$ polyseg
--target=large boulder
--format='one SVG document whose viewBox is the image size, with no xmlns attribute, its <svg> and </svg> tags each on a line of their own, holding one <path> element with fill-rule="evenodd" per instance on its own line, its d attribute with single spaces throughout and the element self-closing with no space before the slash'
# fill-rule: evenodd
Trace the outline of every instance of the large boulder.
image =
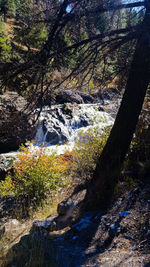
<svg viewBox="0 0 150 267">
<path fill-rule="evenodd" d="M 56 104 L 72 103 L 83 104 L 83 103 L 88 104 L 97 103 L 101 103 L 102 100 L 103 102 L 103 97 L 101 93 L 102 92 L 100 92 L 93 94 L 88 94 L 83 92 L 59 89 L 57 93 L 55 101 L 56 101 Z"/>
<path fill-rule="evenodd" d="M 56 96 L 56 103 L 58 104 L 71 103 L 75 103 L 80 104 L 84 103 L 83 99 L 78 92 L 73 91 L 69 90 L 61 90 L 61 88 Z"/>
<path fill-rule="evenodd" d="M 32 138 L 35 134 L 35 126 L 32 125 L 32 120 L 30 115 L 29 117 L 29 111 L 27 107 L 27 101 L 21 96 L 20 96 L 15 92 L 8 92 L 0 96 L 0 153 L 8 152 L 12 150 L 16 150 L 18 149 L 20 144 L 24 142 L 27 138 L 28 139 Z"/>
</svg>

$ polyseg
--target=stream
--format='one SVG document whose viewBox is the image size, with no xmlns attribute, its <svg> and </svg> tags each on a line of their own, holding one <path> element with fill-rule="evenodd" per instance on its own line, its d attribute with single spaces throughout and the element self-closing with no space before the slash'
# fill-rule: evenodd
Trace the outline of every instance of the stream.
<svg viewBox="0 0 150 267">
<path fill-rule="evenodd" d="M 84 142 L 86 142 L 86 138 L 89 132 L 97 128 L 98 133 L 101 135 L 105 127 L 113 125 L 114 118 L 106 112 L 104 110 L 101 104 L 67 104 L 65 105 L 57 105 L 50 107 L 44 107 L 40 115 L 39 120 L 37 131 L 36 135 L 34 139 L 35 145 L 38 146 L 45 145 L 47 153 L 51 151 L 55 151 L 59 154 L 63 153 L 66 149 L 71 150 L 74 146 L 77 139 L 79 139 Z"/>
<path fill-rule="evenodd" d="M 63 154 L 67 150 L 71 151 L 75 145 L 77 138 L 84 142 L 86 142 L 89 131 L 96 130 L 100 136 L 108 125 L 110 128 L 113 124 L 120 102 L 120 98 L 113 100 L 104 99 L 106 100 L 102 103 L 90 104 L 79 104 L 73 103 L 53 105 L 52 107 L 44 106 L 38 120 L 37 131 L 35 136 L 32 141 L 34 141 L 30 149 L 38 149 L 42 146 L 46 147 L 45 148 L 45 153 L 50 154 L 54 152 L 58 154 Z M 7 162 L 12 158 L 16 158 L 19 151 L 15 152 L 11 152 L 2 154 L 0 155 L 1 159 L 2 165 L 4 164 L 7 169 Z"/>
</svg>

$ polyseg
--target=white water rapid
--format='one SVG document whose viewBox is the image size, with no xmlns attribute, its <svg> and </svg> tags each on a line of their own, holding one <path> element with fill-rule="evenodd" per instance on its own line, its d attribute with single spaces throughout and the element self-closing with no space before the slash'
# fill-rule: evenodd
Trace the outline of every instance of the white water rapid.
<svg viewBox="0 0 150 267">
<path fill-rule="evenodd" d="M 63 153 L 66 149 L 71 150 L 74 146 L 77 138 L 85 139 L 86 133 L 90 129 L 97 128 L 100 135 L 106 126 L 110 126 L 114 123 L 114 119 L 109 113 L 105 112 L 101 104 L 65 104 L 63 105 L 55 105 L 51 107 L 45 106 L 40 114 L 38 126 L 36 135 L 34 139 L 35 145 L 34 147 L 36 147 L 44 145 L 46 148 L 46 153 L 50 153 L 54 151 L 59 154 Z M 80 133 L 83 132 L 82 136 Z"/>
</svg>

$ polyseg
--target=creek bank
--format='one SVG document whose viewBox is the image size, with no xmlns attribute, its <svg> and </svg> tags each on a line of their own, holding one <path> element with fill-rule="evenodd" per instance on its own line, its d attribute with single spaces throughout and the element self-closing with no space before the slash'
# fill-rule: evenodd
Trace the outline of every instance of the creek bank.
<svg viewBox="0 0 150 267">
<path fill-rule="evenodd" d="M 92 266 L 114 267 L 118 266 L 123 267 L 131 267 L 129 266 L 144 267 L 149 266 L 150 262 L 150 182 L 148 178 L 144 183 L 141 183 L 126 193 L 120 194 L 108 209 L 107 211 L 90 211 L 82 216 L 82 218 L 75 224 L 60 231 L 54 231 L 54 229 L 47 227 L 47 223 L 46 220 L 41 221 L 42 227 L 41 231 L 41 224 L 38 229 L 34 223 L 29 234 L 22 237 L 19 243 L 13 246 L 11 250 L 7 254 L 7 259 L 11 259 L 7 265 L 8 266 L 20 267 L 21 266 L 56 266 L 65 267 Z M 63 208 L 62 213 L 67 212 Z M 13 251 L 13 259 L 11 257 Z M 52 221 L 55 219 L 55 214 L 54 217 Z"/>
</svg>

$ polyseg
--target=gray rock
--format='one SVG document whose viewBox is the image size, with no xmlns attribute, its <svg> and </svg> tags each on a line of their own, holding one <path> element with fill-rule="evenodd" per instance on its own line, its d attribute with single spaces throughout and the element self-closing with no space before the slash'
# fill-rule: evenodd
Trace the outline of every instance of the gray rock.
<svg viewBox="0 0 150 267">
<path fill-rule="evenodd" d="M 58 216 L 55 220 L 57 224 L 57 229 L 59 230 L 71 225 L 74 217 L 74 212 L 77 206 L 78 202 L 69 200 L 65 201 L 62 201 L 60 204 L 59 202 L 57 210 L 58 212 Z"/>
<path fill-rule="evenodd" d="M 23 223 L 21 223 L 16 219 L 10 219 L 8 220 L 4 223 L 1 225 L 0 230 L 0 234 L 1 238 L 3 235 L 4 239 L 11 240 L 13 243 L 13 241 L 16 237 L 16 240 L 19 236 L 21 234 L 25 231 L 27 226 Z"/>
<path fill-rule="evenodd" d="M 74 92 L 70 90 L 63 90 L 61 88 L 57 94 L 56 99 L 56 103 L 58 104 L 71 103 L 75 103 L 79 104 L 84 103 L 83 99 L 78 92 Z"/>
<path fill-rule="evenodd" d="M 65 215 L 66 215 L 66 214 L 68 211 L 69 210 L 76 205 L 70 200 L 65 200 L 61 202 L 60 202 L 57 207 L 57 208 L 58 215 L 62 215 L 60 216 Z"/>
<path fill-rule="evenodd" d="M 44 220 L 36 220 L 32 225 L 32 229 L 31 227 L 30 233 L 36 232 L 43 233 L 45 232 L 43 231 L 49 232 L 54 231 L 56 228 L 56 223 L 54 219 L 54 218 L 58 216 L 56 215 L 55 214 L 52 218 L 50 217 Z"/>
<path fill-rule="evenodd" d="M 9 152 L 9 151 L 18 149 L 20 144 L 24 142 L 25 142 L 26 139 L 29 139 L 33 137 L 36 129 L 35 126 L 32 126 L 32 118 L 29 114 L 29 111 L 27 107 L 27 101 L 21 96 L 20 96 L 15 92 L 8 92 L 3 95 L 0 95 L 0 151 L 1 153 L 5 152 Z"/>
</svg>

